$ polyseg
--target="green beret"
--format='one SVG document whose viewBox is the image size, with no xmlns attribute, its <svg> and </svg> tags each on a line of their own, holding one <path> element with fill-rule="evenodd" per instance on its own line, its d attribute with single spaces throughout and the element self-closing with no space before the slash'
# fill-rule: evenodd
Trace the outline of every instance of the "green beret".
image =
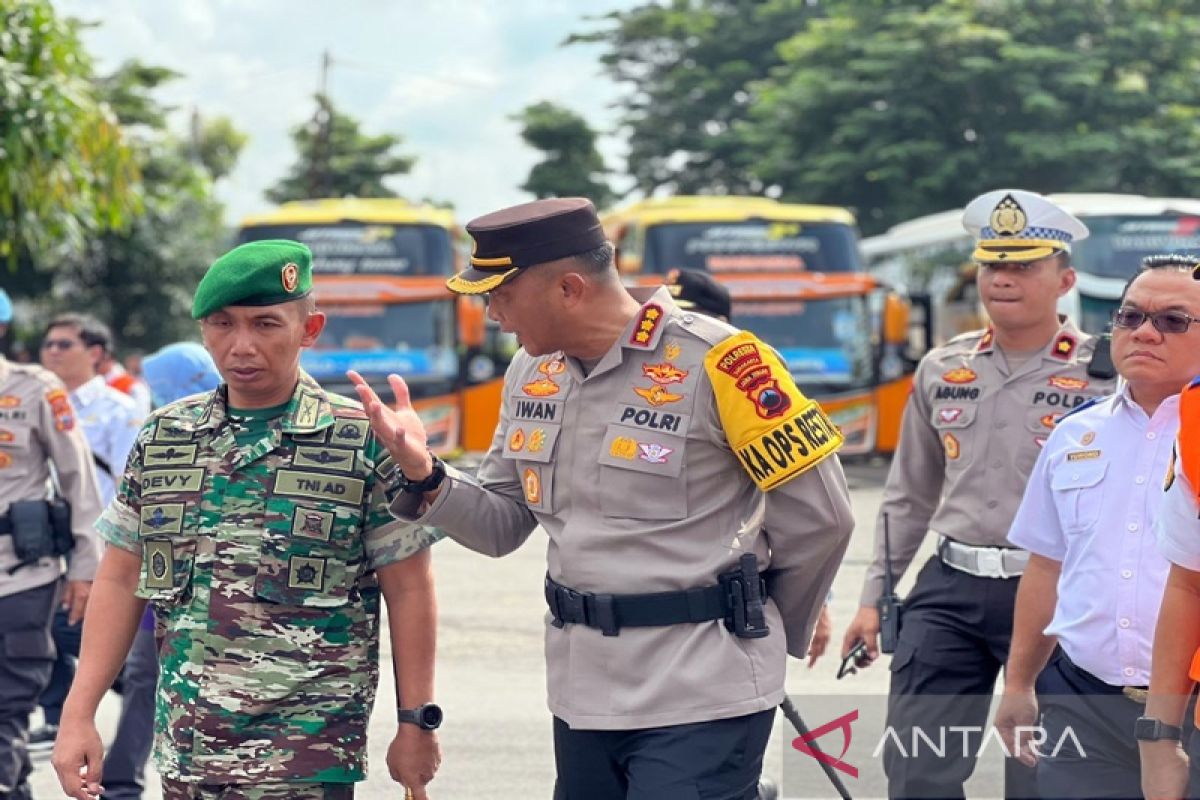
<svg viewBox="0 0 1200 800">
<path fill-rule="evenodd" d="M 225 254 L 212 264 L 198 286 L 193 300 L 192 315 L 193 319 L 201 319 L 227 306 L 266 306 L 290 302 L 308 296 L 312 287 L 312 253 L 305 245 L 289 240 L 261 240 L 244 244 Z"/>
</svg>

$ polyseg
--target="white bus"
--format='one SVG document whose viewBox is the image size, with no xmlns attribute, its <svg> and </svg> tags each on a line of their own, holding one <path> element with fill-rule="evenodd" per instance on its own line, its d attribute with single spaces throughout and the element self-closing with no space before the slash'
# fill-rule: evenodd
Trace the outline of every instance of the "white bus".
<svg viewBox="0 0 1200 800">
<path fill-rule="evenodd" d="M 1079 275 L 1075 289 L 1060 302 L 1060 310 L 1072 317 L 1082 329 L 1093 334 L 1105 331 L 1123 288 L 1145 255 L 1160 253 L 1184 253 L 1200 255 L 1200 199 L 1147 197 L 1139 195 L 1062 193 L 1047 197 L 1084 221 L 1090 230 L 1090 237 L 1073 245 L 1073 263 Z M 925 216 L 896 225 L 883 234 L 863 240 L 862 248 L 870 270 L 891 284 L 930 293 L 935 311 L 935 335 L 940 342 L 973 325 L 976 308 L 970 260 L 972 240 L 961 225 L 962 208 Z"/>
</svg>

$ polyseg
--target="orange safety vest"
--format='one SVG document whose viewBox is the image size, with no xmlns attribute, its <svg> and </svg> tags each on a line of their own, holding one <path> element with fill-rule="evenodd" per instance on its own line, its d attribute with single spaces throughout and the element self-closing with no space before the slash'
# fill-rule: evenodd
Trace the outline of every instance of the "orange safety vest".
<svg viewBox="0 0 1200 800">
<path fill-rule="evenodd" d="M 109 386 L 118 390 L 126 394 L 131 394 L 136 381 L 133 375 L 126 372 L 119 375 L 108 382 Z"/>
<path fill-rule="evenodd" d="M 1177 447 L 1183 474 L 1187 478 L 1197 503 L 1200 504 L 1200 377 L 1196 377 L 1180 394 L 1180 424 Z M 1189 677 L 1194 681 L 1200 681 L 1200 648 L 1193 655 L 1189 670 Z M 1196 724 L 1200 726 L 1200 706 L 1197 706 L 1195 716 Z"/>
</svg>

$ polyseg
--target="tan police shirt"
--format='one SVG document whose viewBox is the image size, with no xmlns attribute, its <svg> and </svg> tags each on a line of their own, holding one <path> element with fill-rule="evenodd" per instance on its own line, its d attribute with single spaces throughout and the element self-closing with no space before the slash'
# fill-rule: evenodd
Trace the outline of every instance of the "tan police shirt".
<svg viewBox="0 0 1200 800">
<path fill-rule="evenodd" d="M 452 468 L 437 500 L 418 518 L 415 498 L 401 494 L 392 512 L 438 527 L 468 547 L 497 557 L 514 551 L 540 523 L 548 533 L 548 572 L 553 579 L 576 590 L 618 594 L 663 592 L 712 585 L 748 551 L 773 571 L 771 601 L 766 604 L 770 635 L 761 639 L 737 639 L 720 622 L 623 629 L 614 638 L 582 625 L 546 626 L 545 642 L 550 710 L 576 729 L 629 729 L 689 723 L 738 716 L 770 708 L 782 701 L 786 649 L 799 657 L 807 650 L 815 617 L 838 568 L 852 528 L 850 501 L 839 461 L 833 455 L 764 493 L 756 487 L 727 440 L 704 361 L 708 352 L 737 332 L 730 325 L 676 308 L 665 289 L 633 291 L 646 305 L 586 377 L 574 359 L 519 353 L 507 373 L 499 427 L 476 479 Z M 784 466 L 754 459 L 759 478 L 769 480 Z M 786 462 L 782 447 L 770 451 Z"/>
<path fill-rule="evenodd" d="M 928 531 L 971 545 L 1011 547 L 1007 535 L 1037 456 L 1058 418 L 1094 396 L 1112 393 L 1116 379 L 1099 379 L 1086 374 L 1096 341 L 1065 319 L 1045 349 L 1011 370 L 990 329 L 966 333 L 929 352 L 919 365 L 904 413 L 898 448 L 891 465 L 876 526 L 874 556 L 867 570 L 861 605 L 873 605 L 883 592 L 884 559 L 883 514 L 888 515 L 893 576 L 898 580 L 913 559 Z"/>
<path fill-rule="evenodd" d="M 62 382 L 50 372 L 39 366 L 10 363 L 0 355 L 0 513 L 6 513 L 11 502 L 47 498 L 51 461 L 64 497 L 71 506 L 75 547 L 69 559 L 68 578 L 72 580 L 93 580 L 98 562 L 98 551 L 93 525 L 100 511 L 100 500 L 90 452 Z M 58 578 L 63 572 L 62 558 L 44 558 L 36 564 L 23 566 L 14 573 L 8 571 L 18 563 L 10 534 L 0 537 L 0 596 L 6 596 L 43 585 Z"/>
</svg>

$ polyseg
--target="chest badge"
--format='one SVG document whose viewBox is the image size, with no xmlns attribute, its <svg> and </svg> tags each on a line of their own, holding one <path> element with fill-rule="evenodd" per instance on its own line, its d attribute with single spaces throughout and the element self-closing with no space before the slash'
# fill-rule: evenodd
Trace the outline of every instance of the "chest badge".
<svg viewBox="0 0 1200 800">
<path fill-rule="evenodd" d="M 517 428 L 511 434 L 508 441 L 509 450 L 516 452 L 520 451 L 525 447 L 526 437 L 523 428 Z"/>
<path fill-rule="evenodd" d="M 675 450 L 656 443 L 651 443 L 645 444 L 639 443 L 638 446 L 639 451 L 638 458 L 651 464 L 663 464 L 667 463 L 668 457 Z"/>
<path fill-rule="evenodd" d="M 657 384 L 649 388 L 633 387 L 633 391 L 652 405 L 657 407 L 682 400 L 684 396 L 670 392 L 661 385 Z"/>
<path fill-rule="evenodd" d="M 1045 415 L 1040 418 L 1040 424 L 1047 428 L 1054 428 L 1058 420 L 1061 415 L 1051 413 Z"/>
<path fill-rule="evenodd" d="M 938 411 L 939 420 L 945 423 L 951 423 L 959 419 L 962 414 L 962 408 L 943 408 Z"/>
<path fill-rule="evenodd" d="M 942 380 L 954 384 L 964 384 L 974 382 L 977 378 L 977 373 L 968 368 L 960 367 L 948 371 L 942 375 Z"/>
<path fill-rule="evenodd" d="M 546 442 L 546 431 L 542 428 L 536 428 L 530 434 L 528 440 L 528 451 L 532 453 L 537 453 L 543 450 Z"/>
<path fill-rule="evenodd" d="M 526 501 L 529 505 L 540 505 L 542 496 L 542 489 L 540 475 L 534 468 L 526 468 L 522 477 L 522 483 Z"/>
<path fill-rule="evenodd" d="M 564 372 L 566 368 L 565 363 L 560 359 L 552 359 L 541 363 L 536 370 L 543 376 L 525 384 L 522 388 L 525 394 L 529 396 L 540 397 L 552 396 L 560 391 L 560 387 L 552 378 Z"/>
<path fill-rule="evenodd" d="M 1085 433 L 1081 439 L 1081 444 L 1084 446 L 1090 445 L 1095 439 L 1095 431 L 1089 431 Z"/>
<path fill-rule="evenodd" d="M 681 347 L 677 341 L 668 341 L 664 350 L 664 356 L 669 361 L 673 361 L 681 355 Z"/>
<path fill-rule="evenodd" d="M 1048 378 L 1048 385 L 1061 389 L 1078 391 L 1086 388 L 1089 384 L 1087 380 L 1063 375 L 1055 375 Z"/>
<path fill-rule="evenodd" d="M 656 364 L 649 364 L 643 363 L 641 367 L 643 374 L 656 384 L 665 386 L 676 383 L 681 383 L 687 378 L 689 371 L 680 369 L 668 362 Z"/>
<path fill-rule="evenodd" d="M 942 438 L 944 448 L 947 458 L 951 460 L 957 460 L 961 453 L 959 440 L 952 434 L 946 432 Z"/>
</svg>

